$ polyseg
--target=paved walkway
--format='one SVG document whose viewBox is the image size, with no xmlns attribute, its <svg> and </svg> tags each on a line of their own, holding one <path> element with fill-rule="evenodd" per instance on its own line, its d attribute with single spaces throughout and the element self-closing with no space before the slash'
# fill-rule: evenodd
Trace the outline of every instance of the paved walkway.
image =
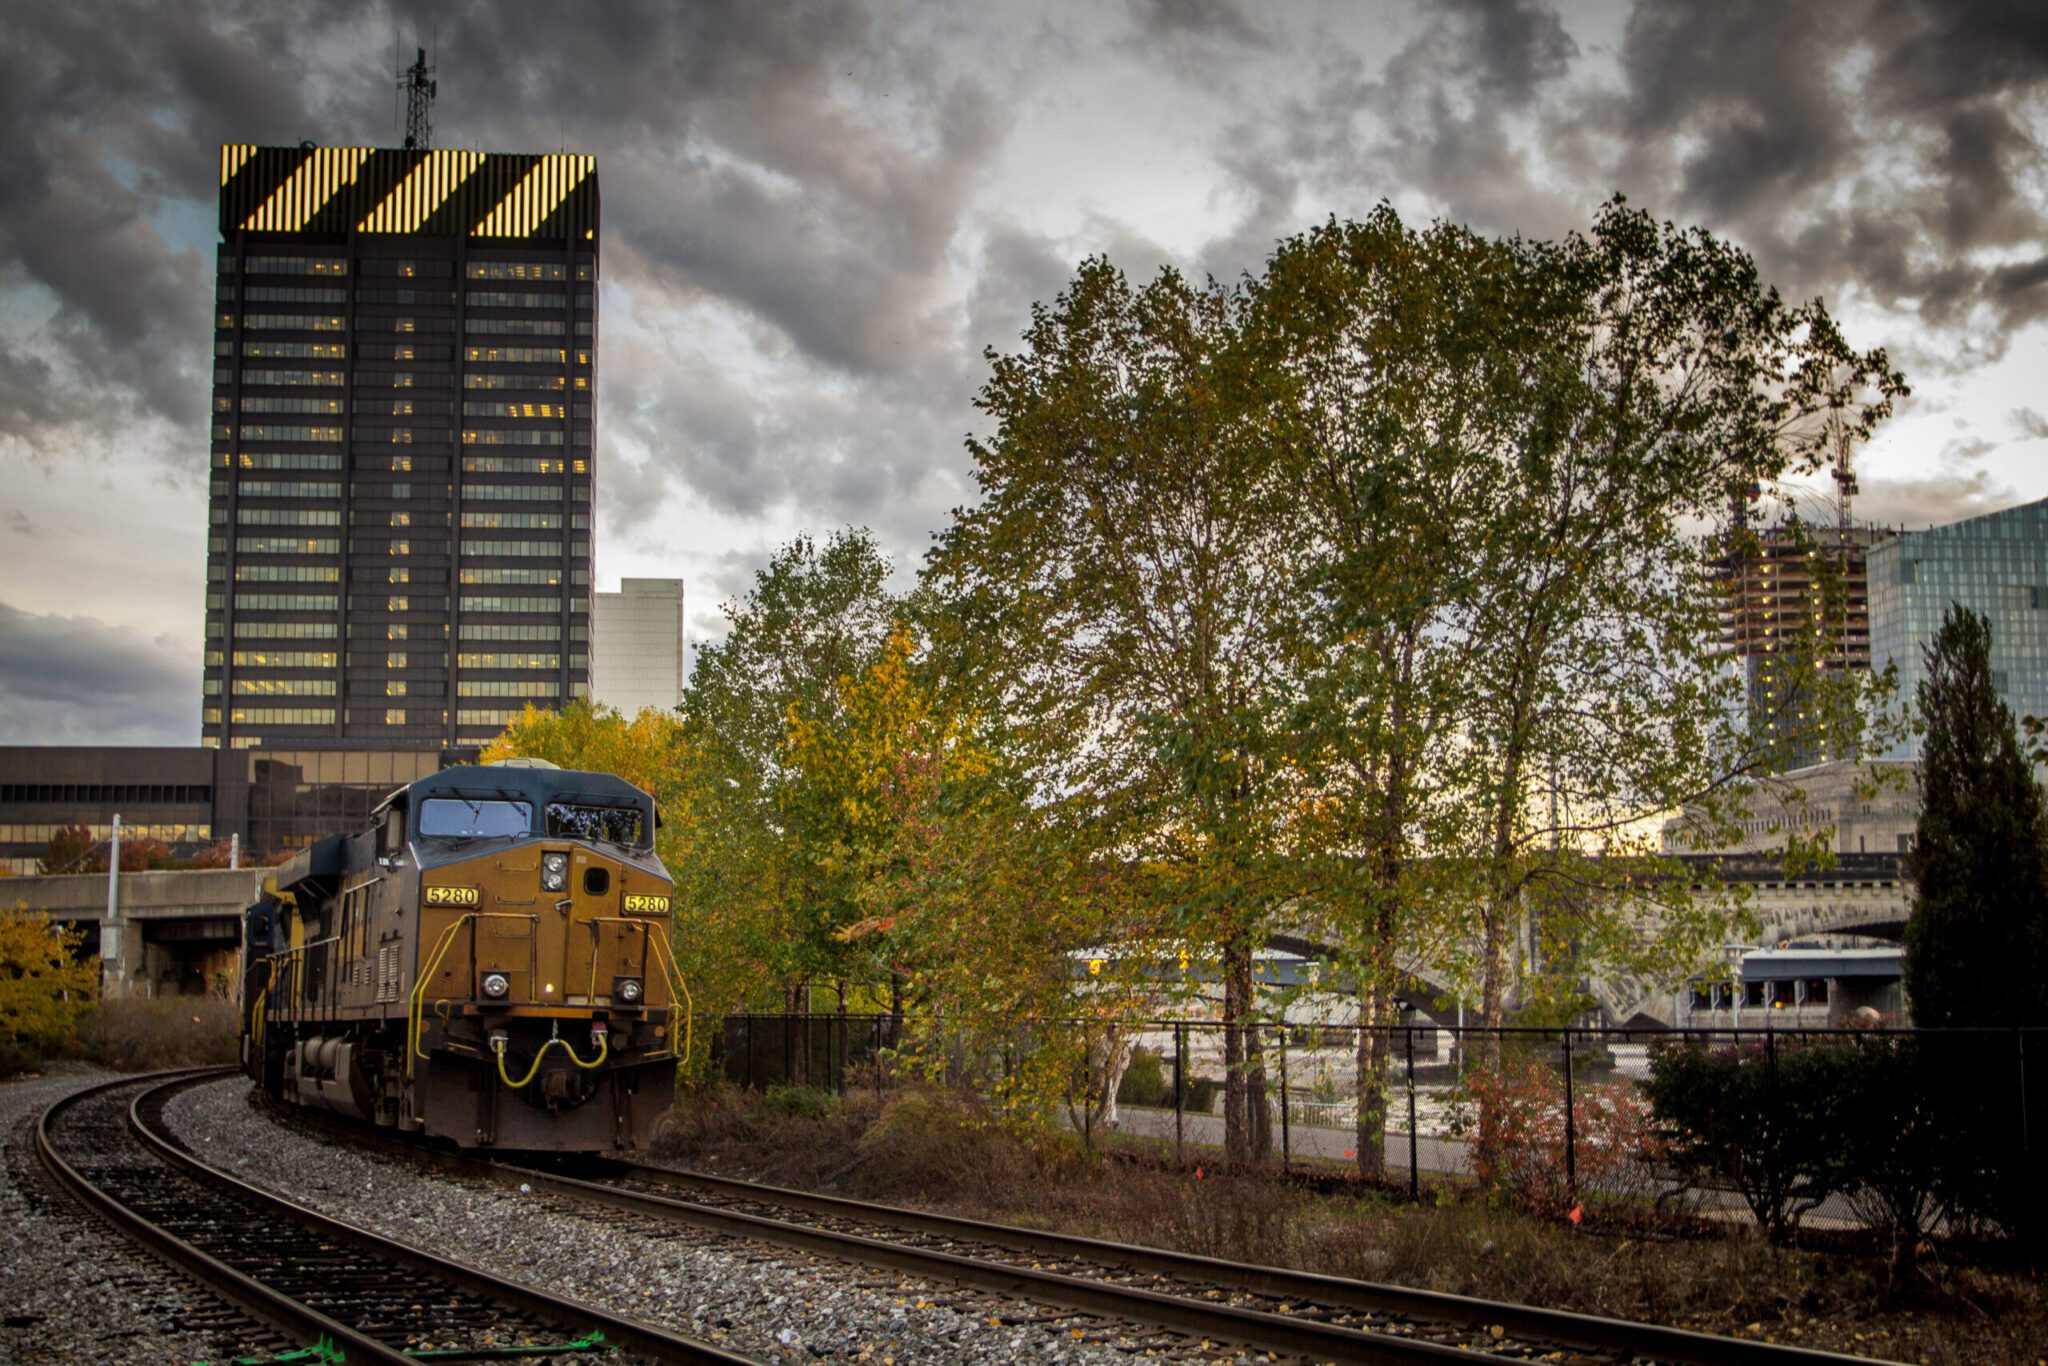
<svg viewBox="0 0 2048 1366">
<path fill-rule="evenodd" d="M 1357 1141 L 1353 1130 L 1292 1124 L 1285 1133 L 1285 1152 L 1291 1157 L 1354 1162 Z M 1415 1155 L 1421 1171 L 1464 1174 L 1470 1171 L 1466 1142 L 1422 1135 L 1415 1141 Z M 1119 1133 L 1173 1141 L 1176 1135 L 1176 1116 L 1172 1110 L 1119 1106 Z M 1190 1112 L 1183 1115 L 1181 1135 L 1186 1144 L 1223 1149 L 1225 1124 L 1220 1116 Z M 1409 1133 L 1395 1130 L 1390 1126 L 1385 1138 L 1387 1169 L 1406 1172 L 1410 1163 Z M 1276 1152 L 1282 1149 L 1283 1132 L 1276 1122 L 1273 1136 Z"/>
<path fill-rule="evenodd" d="M 1351 1130 L 1295 1124 L 1287 1132 L 1287 1154 L 1294 1159 L 1326 1159 L 1348 1164 L 1355 1160 L 1355 1135 Z M 1415 1156 L 1422 1172 L 1470 1175 L 1469 1146 L 1465 1141 L 1422 1136 L 1415 1140 Z M 1173 1142 L 1176 1134 L 1174 1111 L 1120 1105 L 1118 1133 Z M 1182 1116 L 1182 1141 L 1189 1146 L 1222 1151 L 1225 1141 L 1224 1120 L 1218 1115 L 1190 1112 Z M 1805 1227 L 1857 1227 L 1863 1224 L 1847 1200 L 1836 1194 L 1801 1218 Z M 1724 1189 L 1695 1192 L 1700 1209 L 1710 1217 L 1730 1218 L 1737 1222 L 1752 1222 L 1748 1209 L 1738 1194 Z M 1390 1127 L 1385 1138 L 1386 1170 L 1406 1176 L 1410 1162 L 1409 1133 Z M 1274 1137 L 1276 1153 L 1281 1149 L 1282 1134 L 1276 1123 Z M 1681 1188 L 1673 1184 L 1666 1189 L 1674 1193 Z"/>
</svg>

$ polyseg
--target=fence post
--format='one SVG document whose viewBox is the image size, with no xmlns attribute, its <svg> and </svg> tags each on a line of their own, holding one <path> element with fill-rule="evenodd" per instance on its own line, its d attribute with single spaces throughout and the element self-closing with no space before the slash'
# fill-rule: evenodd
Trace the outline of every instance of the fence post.
<svg viewBox="0 0 2048 1366">
<path fill-rule="evenodd" d="M 746 1039 L 746 1053 L 744 1074 L 746 1090 L 754 1090 L 754 1041 L 753 1016 L 749 1014 L 742 1017 L 742 1026 Z"/>
<path fill-rule="evenodd" d="M 2031 1158 L 2031 1141 L 2026 1071 L 2025 1034 L 2022 1028 L 2014 1027 L 2022 1157 L 2021 1168 L 2026 1174 L 2023 1214 L 2025 1252 L 2030 1275 L 2037 1273 L 2038 1226 L 2040 1210 L 2039 1183 Z"/>
<path fill-rule="evenodd" d="M 1281 1087 L 1281 1122 L 1283 1145 L 1283 1172 L 1291 1168 L 1291 1148 L 1289 1106 L 1288 1046 L 1287 1028 L 1283 1020 L 1280 1029 L 1279 1058 Z"/>
<path fill-rule="evenodd" d="M 1184 1129 L 1187 1033 L 1185 1022 L 1176 1022 L 1174 1027 L 1175 1039 L 1175 1063 L 1174 1076 L 1176 1164 L 1184 1163 Z"/>
<path fill-rule="evenodd" d="M 878 1117 L 883 1106 L 884 1100 L 883 1065 L 883 1041 L 884 1035 L 883 1016 L 878 1012 L 875 1018 L 872 1053 L 875 1067 L 875 1087 Z"/>
<path fill-rule="evenodd" d="M 1410 1024 L 1406 1030 L 1405 1050 L 1406 1060 L 1406 1081 L 1408 1116 L 1408 1139 L 1411 1200 L 1418 1202 L 1420 1198 L 1419 1177 L 1419 1149 L 1414 1051 L 1414 1028 Z"/>
<path fill-rule="evenodd" d="M 1782 1152 L 1776 1140 L 1779 1111 L 1776 1101 L 1778 1085 L 1776 1044 L 1773 1024 L 1767 1012 L 1765 1018 L 1766 1051 L 1765 1134 L 1769 1178 L 1773 1201 L 1767 1233 L 1775 1234 L 1782 1219 L 1785 1203 L 1781 1197 L 1789 1178 L 1782 1161 Z M 1734 1038 L 1739 1053 L 1741 1047 L 1739 1034 Z"/>
<path fill-rule="evenodd" d="M 1562 1032 L 1563 1041 L 1566 1165 L 1567 1188 L 1569 1197 L 1577 1202 L 1575 1147 L 1575 1117 L 1573 1063 L 1570 1026 L 1565 1026 Z"/>
</svg>

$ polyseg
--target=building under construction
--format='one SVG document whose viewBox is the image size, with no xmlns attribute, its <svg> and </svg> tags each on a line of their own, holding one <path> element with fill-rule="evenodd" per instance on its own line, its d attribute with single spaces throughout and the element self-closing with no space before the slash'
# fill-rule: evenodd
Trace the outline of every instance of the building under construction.
<svg viewBox="0 0 2048 1366">
<path fill-rule="evenodd" d="M 1790 520 L 1762 530 L 1738 524 L 1719 567 L 1725 594 L 1721 619 L 1723 644 L 1743 665 L 1752 734 L 1771 746 L 1776 768 L 1799 767 L 1843 756 L 1831 752 L 1826 719 L 1833 704 L 1827 679 L 1870 667 L 1870 623 L 1866 554 L 1882 533 L 1872 527 L 1813 525 Z"/>
</svg>

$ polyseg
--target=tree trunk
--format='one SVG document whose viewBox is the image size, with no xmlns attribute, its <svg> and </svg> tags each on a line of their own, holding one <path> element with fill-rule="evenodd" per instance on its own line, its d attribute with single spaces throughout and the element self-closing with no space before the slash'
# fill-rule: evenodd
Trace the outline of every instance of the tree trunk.
<svg viewBox="0 0 2048 1366">
<path fill-rule="evenodd" d="M 791 1085 L 805 1085 L 808 1079 L 809 1027 L 808 1015 L 809 987 L 807 980 L 798 978 L 787 981 L 785 985 L 785 1064 L 786 1082 Z"/>
<path fill-rule="evenodd" d="M 1515 904 L 1502 878 L 1488 891 L 1484 914 L 1481 963 L 1479 1066 L 1485 1074 L 1498 1079 L 1502 1072 L 1506 990 L 1511 968 L 1511 931 Z M 1492 1097 L 1498 1094 L 1497 1088 L 1489 1088 L 1481 1102 L 1474 1168 L 1481 1173 L 1499 1171 L 1502 1153 L 1501 1116 Z"/>
<path fill-rule="evenodd" d="M 1384 1178 L 1386 1166 L 1385 1145 L 1388 1097 L 1387 1082 L 1388 1037 L 1382 1027 L 1389 1018 L 1389 988 L 1382 973 L 1372 970 L 1359 995 L 1359 1028 L 1356 1044 L 1356 1102 L 1355 1155 L 1359 1176 L 1370 1181 Z"/>
<path fill-rule="evenodd" d="M 1359 1032 L 1357 1051 L 1355 1156 L 1360 1176 L 1369 1180 L 1384 1177 L 1389 1039 L 1386 1027 L 1394 1022 L 1395 977 L 1394 948 L 1401 925 L 1400 906 L 1406 798 L 1406 764 L 1398 762 L 1389 765 L 1368 862 L 1366 896 L 1366 939 L 1361 964 Z"/>
<path fill-rule="evenodd" d="M 1268 1160 L 1274 1152 L 1272 1109 L 1268 1101 L 1269 1092 L 1265 1063 L 1265 1045 L 1260 1028 L 1255 1020 L 1246 1027 L 1247 1081 L 1247 1106 L 1250 1125 L 1250 1146 L 1252 1158 L 1256 1161 Z"/>
<path fill-rule="evenodd" d="M 1249 1106 L 1250 1077 L 1244 1023 L 1250 1009 L 1252 993 L 1250 947 L 1242 933 L 1232 935 L 1223 946 L 1224 988 L 1225 1142 L 1226 1156 L 1234 1165 L 1248 1162 L 1253 1154 Z"/>
</svg>

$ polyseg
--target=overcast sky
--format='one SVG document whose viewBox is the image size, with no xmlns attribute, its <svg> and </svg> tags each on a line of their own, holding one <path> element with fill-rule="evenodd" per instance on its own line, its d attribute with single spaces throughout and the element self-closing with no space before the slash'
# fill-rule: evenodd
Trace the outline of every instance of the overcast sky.
<svg viewBox="0 0 2048 1366">
<path fill-rule="evenodd" d="M 1342 3 L 1139 0 L 1045 4 L 624 0 L 595 4 L 15 3 L 0 17 L 0 743 L 197 743 L 203 591 L 211 294 L 219 143 L 397 145 L 403 132 L 394 71 L 422 41 L 439 63 L 435 146 L 596 154 L 603 201 L 596 547 L 599 588 L 626 576 L 684 577 L 692 642 L 721 632 L 720 608 L 793 532 L 871 526 L 907 575 L 971 486 L 963 447 L 988 345 L 1006 348 L 1090 253 L 1146 278 L 1163 264 L 1226 278 L 1258 269 L 1276 238 L 1389 201 L 1415 222 L 1441 215 L 1488 232 L 1553 236 L 1585 225 L 1608 194 L 1740 242 L 1787 295 L 1825 297 L 1857 345 L 1887 345 L 1916 392 L 1860 459 L 1860 517 L 1925 526 L 2048 494 L 2048 3 L 1940 0 Z"/>
</svg>

